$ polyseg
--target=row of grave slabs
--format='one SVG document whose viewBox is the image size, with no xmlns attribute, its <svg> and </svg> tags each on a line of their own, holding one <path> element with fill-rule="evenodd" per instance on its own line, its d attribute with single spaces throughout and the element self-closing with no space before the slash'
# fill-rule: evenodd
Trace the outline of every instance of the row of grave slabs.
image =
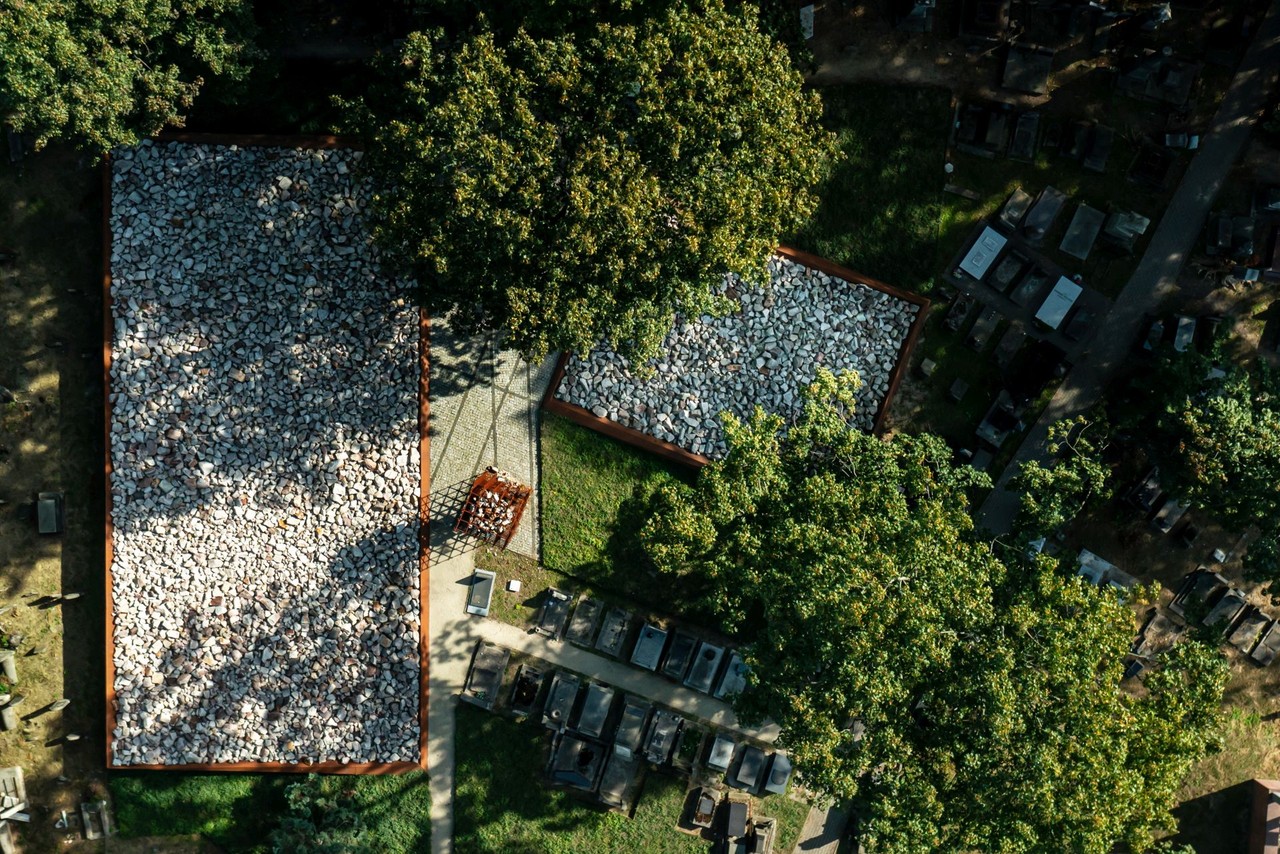
<svg viewBox="0 0 1280 854">
<path fill-rule="evenodd" d="M 789 758 L 727 731 L 717 731 L 667 708 L 535 658 L 526 658 L 516 669 L 508 687 L 504 687 L 511 664 L 511 651 L 491 643 L 479 642 L 462 698 L 489 711 L 507 714 L 521 721 L 539 721 L 550 733 L 545 775 L 550 783 L 624 814 L 632 814 L 643 788 L 644 775 L 651 768 L 670 770 L 688 777 L 691 785 L 679 828 L 687 832 L 727 839 L 772 841 L 773 819 L 752 814 L 752 797 L 786 794 L 792 770 Z M 637 645 L 644 649 L 643 633 Z"/>
<path fill-rule="evenodd" d="M 943 321 L 944 330 L 962 335 L 965 346 L 981 354 L 989 351 L 1003 379 L 1003 387 L 976 430 L 977 449 L 973 454 L 973 465 L 985 470 L 1013 432 L 1018 429 L 1029 404 L 1056 377 L 1061 376 L 1087 343 L 1111 302 L 1038 251 L 1038 246 L 1062 212 L 1068 196 L 1048 186 L 1036 198 L 1017 188 L 996 216 L 977 225 L 969 242 L 951 261 L 946 278 L 957 288 Z M 1115 213 L 1109 217 L 1081 203 L 1064 240 L 1086 257 L 1099 233 L 1122 248 L 1129 248 L 1150 222 L 1132 213 Z M 950 391 L 951 400 L 960 401 L 968 390 L 968 383 L 958 379 Z M 921 368 L 928 376 L 936 366 L 927 361 Z M 992 343 L 1003 324 L 1004 329 L 992 351 Z"/>
</svg>

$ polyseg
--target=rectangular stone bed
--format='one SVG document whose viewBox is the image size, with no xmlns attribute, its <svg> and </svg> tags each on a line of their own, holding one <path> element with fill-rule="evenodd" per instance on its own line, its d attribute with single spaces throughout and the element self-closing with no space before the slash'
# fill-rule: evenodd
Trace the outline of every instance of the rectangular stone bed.
<svg viewBox="0 0 1280 854">
<path fill-rule="evenodd" d="M 109 334 L 108 761 L 111 766 L 188 766 L 386 770 L 420 761 L 420 549 L 419 314 L 409 301 L 410 285 L 383 272 L 363 218 L 372 187 L 357 174 L 358 150 L 146 142 L 114 153 L 109 166 Z"/>
<path fill-rule="evenodd" d="M 621 356 L 604 344 L 586 358 L 564 357 L 548 395 L 547 408 L 619 438 L 695 465 L 724 456 L 725 446 L 719 414 L 725 410 L 747 420 L 757 405 L 788 418 L 800 411 L 803 391 L 823 366 L 837 374 L 855 370 L 864 383 L 858 394 L 857 424 L 868 431 L 878 428 L 927 313 L 928 300 L 889 287 L 805 253 L 783 248 L 769 262 L 770 280 L 764 289 L 741 289 L 735 277 L 726 277 L 727 294 L 738 302 L 739 310 L 722 317 L 680 318 L 663 343 L 650 378 L 638 379 Z"/>
</svg>

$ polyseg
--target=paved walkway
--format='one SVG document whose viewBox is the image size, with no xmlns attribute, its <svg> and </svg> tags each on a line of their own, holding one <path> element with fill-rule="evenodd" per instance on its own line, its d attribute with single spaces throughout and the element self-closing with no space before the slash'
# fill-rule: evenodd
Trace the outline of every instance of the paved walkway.
<svg viewBox="0 0 1280 854">
<path fill-rule="evenodd" d="M 1048 428 L 1055 422 L 1084 412 L 1096 403 L 1109 382 L 1128 359 L 1145 313 L 1154 312 L 1163 300 L 1177 292 L 1177 278 L 1189 251 L 1195 246 L 1212 204 L 1230 170 L 1240 156 L 1280 71 L 1280 0 L 1273 1 L 1200 147 L 1165 212 L 1139 265 L 1107 315 L 1100 322 L 1088 349 L 1082 354 L 1026 437 L 981 509 L 981 522 L 995 534 L 1010 530 L 1019 497 L 1004 488 L 1023 462 L 1044 459 Z"/>
<path fill-rule="evenodd" d="M 741 726 L 727 704 L 679 686 L 656 675 L 560 641 L 555 641 L 491 619 L 480 619 L 465 614 L 465 598 L 474 568 L 471 551 L 462 551 L 432 567 L 430 578 L 428 761 L 431 795 L 432 853 L 452 852 L 455 754 L 455 710 L 476 643 L 483 640 L 532 655 L 674 709 L 687 716 L 741 733 L 770 744 L 779 736 L 776 725 L 754 728 Z"/>
<path fill-rule="evenodd" d="M 794 854 L 837 854 L 840 842 L 848 826 L 850 818 L 848 810 L 835 804 L 825 809 L 815 806 L 811 808 L 793 850 Z"/>
<path fill-rule="evenodd" d="M 496 351 L 491 339 L 461 339 L 452 334 L 444 320 L 433 320 L 431 330 L 430 414 L 432 520 L 454 520 L 474 476 L 490 465 L 506 471 L 533 488 L 536 497 L 538 486 L 538 420 L 541 401 L 554 370 L 555 358 L 550 356 L 540 365 L 529 364 L 512 351 Z M 510 549 L 537 559 L 540 533 L 539 502 L 531 499 Z"/>
</svg>

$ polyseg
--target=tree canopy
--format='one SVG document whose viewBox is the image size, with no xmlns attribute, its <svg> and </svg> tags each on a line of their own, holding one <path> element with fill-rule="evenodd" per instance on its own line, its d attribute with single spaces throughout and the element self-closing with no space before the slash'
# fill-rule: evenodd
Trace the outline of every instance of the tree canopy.
<svg viewBox="0 0 1280 854">
<path fill-rule="evenodd" d="M 1082 415 L 1053 424 L 1050 428 L 1047 446 L 1048 456 L 1045 462 L 1031 460 L 1024 463 L 1007 488 L 1019 495 L 1019 507 L 1014 526 L 1016 531 L 1030 537 L 1049 536 L 1092 503 L 1111 497 L 1110 470 L 1102 457 L 1110 443 L 1110 428 L 1103 417 Z"/>
<path fill-rule="evenodd" d="M 411 35 L 393 64 L 385 92 L 365 99 L 363 117 L 374 166 L 388 189 L 378 197 L 379 238 L 421 283 L 426 304 L 437 315 L 453 311 L 452 323 L 462 331 L 501 330 L 511 344 L 535 358 L 557 348 L 585 352 L 606 337 L 628 354 L 653 354 L 678 311 L 693 316 L 725 305 L 715 293 L 726 271 L 761 279 L 769 251 L 817 205 L 812 191 L 834 151 L 833 137 L 821 129 L 819 96 L 805 91 L 785 49 L 759 31 L 751 6 L 730 12 L 716 0 L 693 7 L 678 5 L 630 24 L 598 21 L 574 33 L 536 39 L 521 29 L 508 39 L 484 29 L 452 42 L 441 33 Z"/>
<path fill-rule="evenodd" d="M 1140 422 L 1160 469 L 1165 489 L 1214 513 L 1226 524 L 1242 531 L 1256 525 L 1261 537 L 1250 544 L 1244 563 L 1251 577 L 1270 582 L 1273 595 L 1280 591 L 1280 376 L 1265 363 L 1214 371 L 1211 359 L 1197 353 L 1165 354 L 1149 388 L 1139 388 L 1147 400 Z"/>
<path fill-rule="evenodd" d="M 101 152 L 155 133 L 167 125 L 179 125 L 206 77 L 244 78 L 257 54 L 253 44 L 255 33 L 250 6 L 245 0 L 12 0 L 0 17 L 0 114 L 19 131 L 33 133 L 39 147 L 56 138 L 67 139 L 81 147 Z"/>
<path fill-rule="evenodd" d="M 1031 559 L 1014 548 L 1000 556 L 975 532 L 965 495 L 968 487 L 990 483 L 982 473 L 952 463 L 950 450 L 937 437 L 900 435 L 884 442 L 849 425 L 855 382 L 822 372 L 809 392 L 803 414 L 783 435 L 781 419 L 758 411 L 747 424 L 726 416 L 729 453 L 701 473 L 694 487 L 668 483 L 657 495 L 640 540 L 662 574 L 697 591 L 709 614 L 744 639 L 751 686 L 735 703 L 744 720 L 774 719 L 807 787 L 856 802 L 863 837 L 879 851 L 1109 851 L 1122 839 L 1142 849 L 1152 829 L 1165 824 L 1180 778 L 1211 741 L 1227 668 L 1216 651 L 1189 640 L 1174 650 L 1140 696 L 1121 689 L 1123 661 L 1137 629 L 1133 609 L 1113 594 L 1090 587 L 1044 558 Z"/>
</svg>

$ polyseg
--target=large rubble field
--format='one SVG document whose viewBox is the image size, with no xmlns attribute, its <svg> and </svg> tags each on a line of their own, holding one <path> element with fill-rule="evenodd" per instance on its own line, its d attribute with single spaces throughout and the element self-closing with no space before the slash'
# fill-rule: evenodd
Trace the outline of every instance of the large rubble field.
<svg viewBox="0 0 1280 854">
<path fill-rule="evenodd" d="M 113 765 L 419 761 L 419 540 L 418 319 L 409 299 L 410 284 L 383 273 L 364 218 L 372 187 L 356 174 L 360 152 L 145 142 L 112 156 L 110 208 L 112 320 L 110 434 L 115 719 Z"/>
</svg>

